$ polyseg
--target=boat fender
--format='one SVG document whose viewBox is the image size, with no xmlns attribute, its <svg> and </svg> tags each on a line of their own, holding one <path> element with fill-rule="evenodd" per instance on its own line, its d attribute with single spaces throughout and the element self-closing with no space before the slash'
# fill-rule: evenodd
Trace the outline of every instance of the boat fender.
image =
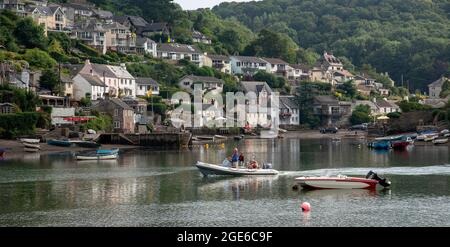
<svg viewBox="0 0 450 247">
<path fill-rule="evenodd" d="M 311 207 L 309 203 L 307 202 L 303 202 L 301 205 L 302 211 L 305 212 L 309 212 L 311 209 Z"/>
</svg>

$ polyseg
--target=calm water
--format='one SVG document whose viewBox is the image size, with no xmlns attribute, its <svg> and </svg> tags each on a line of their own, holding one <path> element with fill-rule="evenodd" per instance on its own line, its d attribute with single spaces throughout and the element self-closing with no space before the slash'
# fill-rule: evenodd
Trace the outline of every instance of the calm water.
<svg viewBox="0 0 450 247">
<path fill-rule="evenodd" d="M 20 160 L 0 161 L 0 226 L 450 226 L 450 159 L 448 146 L 417 146 L 405 152 L 375 152 L 353 140 L 345 140 L 340 143 L 334 143 L 329 140 L 310 140 L 284 139 L 280 140 L 245 140 L 236 145 L 249 156 L 255 155 L 258 159 L 273 163 L 274 168 L 283 172 L 275 177 L 203 178 L 193 165 L 197 160 L 220 163 L 236 143 L 229 142 L 224 150 L 216 146 L 206 149 L 202 147 L 179 151 L 163 151 L 137 150 L 125 151 L 118 161 L 90 162 L 75 162 L 69 154 L 44 155 L 32 154 Z M 371 169 L 388 177 L 393 183 L 392 189 L 373 192 L 365 190 L 342 191 L 338 190 L 305 191 L 292 191 L 293 179 L 299 175 L 322 175 L 341 174 L 363 176 Z M 312 211 L 307 214 L 301 212 L 300 205 L 304 200 L 311 203 Z"/>
</svg>

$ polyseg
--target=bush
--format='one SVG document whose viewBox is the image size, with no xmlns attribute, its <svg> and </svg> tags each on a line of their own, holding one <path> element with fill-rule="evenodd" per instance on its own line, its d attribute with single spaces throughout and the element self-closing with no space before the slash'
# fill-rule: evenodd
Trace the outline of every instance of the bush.
<svg viewBox="0 0 450 247">
<path fill-rule="evenodd" d="M 100 114 L 100 115 L 96 117 L 97 118 L 93 120 L 89 120 L 86 124 L 84 124 L 82 128 L 86 130 L 88 129 L 92 129 L 97 131 L 101 130 L 106 131 L 112 130 L 112 117 L 106 114 Z"/>
<path fill-rule="evenodd" d="M 350 119 L 351 124 L 354 125 L 371 122 L 372 119 L 370 115 L 365 112 L 361 111 L 354 111 L 351 116 Z"/>
<path fill-rule="evenodd" d="M 31 49 L 26 51 L 23 57 L 30 65 L 38 68 L 49 69 L 55 66 L 57 63 L 49 54 L 43 51 L 36 48 L 35 49 Z"/>
<path fill-rule="evenodd" d="M 167 110 L 167 105 L 166 105 L 162 103 L 155 103 L 153 104 L 148 104 L 147 109 L 147 111 L 152 111 L 152 107 L 154 112 L 155 113 L 161 115 L 165 115 L 165 114 Z"/>
<path fill-rule="evenodd" d="M 391 119 L 396 119 L 400 118 L 401 114 L 402 113 L 397 112 L 394 112 L 387 114 L 387 118 L 388 117 Z"/>
<path fill-rule="evenodd" d="M 0 129 L 2 129 L 0 136 L 2 138 L 10 139 L 15 138 L 19 136 L 26 135 L 30 135 L 34 134 L 35 129 L 39 119 L 42 117 L 42 113 L 32 112 L 23 112 L 25 113 L 7 114 L 3 114 L 0 118 Z"/>
</svg>

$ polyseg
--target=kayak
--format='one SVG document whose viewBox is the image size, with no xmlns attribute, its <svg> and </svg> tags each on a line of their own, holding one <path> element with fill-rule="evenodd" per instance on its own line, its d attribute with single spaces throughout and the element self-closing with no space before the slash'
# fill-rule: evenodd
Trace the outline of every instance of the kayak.
<svg viewBox="0 0 450 247">
<path fill-rule="evenodd" d="M 255 169 L 241 168 L 237 168 L 225 167 L 220 165 L 210 164 L 198 161 L 196 164 L 196 166 L 204 176 L 213 175 L 243 176 L 248 175 L 278 175 L 279 171 L 272 169 Z"/>
<path fill-rule="evenodd" d="M 389 187 L 391 183 L 386 178 L 381 178 L 374 172 L 370 171 L 366 178 L 350 177 L 344 175 L 340 175 L 327 177 L 324 176 L 320 177 L 299 177 L 295 178 L 295 182 L 296 182 L 304 188 L 313 189 L 375 189 L 378 184 L 382 185 L 384 187 Z"/>
</svg>

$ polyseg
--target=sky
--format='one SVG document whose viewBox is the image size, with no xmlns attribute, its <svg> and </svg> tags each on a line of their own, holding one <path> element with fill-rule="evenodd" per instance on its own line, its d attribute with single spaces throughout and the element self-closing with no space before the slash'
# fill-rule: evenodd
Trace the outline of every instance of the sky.
<svg viewBox="0 0 450 247">
<path fill-rule="evenodd" d="M 179 4 L 184 10 L 194 10 L 200 8 L 214 7 L 214 6 L 219 4 L 223 2 L 243 2 L 252 1 L 250 0 L 174 0 L 174 2 Z"/>
</svg>

